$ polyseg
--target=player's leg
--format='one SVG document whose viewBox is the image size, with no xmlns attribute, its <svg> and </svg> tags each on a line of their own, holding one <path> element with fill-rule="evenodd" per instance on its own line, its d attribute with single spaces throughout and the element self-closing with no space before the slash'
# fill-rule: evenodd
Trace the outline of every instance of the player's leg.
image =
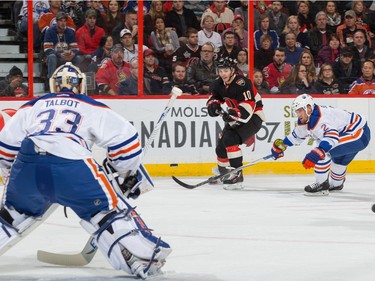
<svg viewBox="0 0 375 281">
<path fill-rule="evenodd" d="M 123 270 L 127 272 L 144 278 L 145 276 L 157 273 L 164 264 L 166 258 L 171 251 L 169 245 L 154 236 L 133 208 L 125 202 L 123 198 L 119 197 L 115 192 L 110 183 L 98 164 L 92 159 L 85 159 L 85 160 L 68 163 L 62 168 L 62 164 L 54 166 L 54 173 L 57 178 L 66 173 L 65 169 L 77 171 L 74 177 L 67 177 L 60 180 L 56 188 L 56 197 L 58 202 L 69 207 L 82 219 L 81 226 L 93 236 L 98 247 L 113 267 L 118 270 Z M 74 200 L 66 199 L 67 198 L 74 198 Z M 73 188 L 65 188 L 68 186 Z"/>
<path fill-rule="evenodd" d="M 310 196 L 324 196 L 329 195 L 329 182 L 328 178 L 330 170 L 331 162 L 331 158 L 328 152 L 325 156 L 325 158 L 317 162 L 314 168 L 315 182 L 306 186 L 305 185 L 304 192 L 305 190 L 305 195 Z"/>
</svg>

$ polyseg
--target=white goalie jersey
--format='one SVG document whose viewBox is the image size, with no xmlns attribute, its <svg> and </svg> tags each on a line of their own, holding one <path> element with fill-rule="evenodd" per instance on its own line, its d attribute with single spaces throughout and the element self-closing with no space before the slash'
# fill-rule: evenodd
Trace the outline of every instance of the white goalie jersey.
<svg viewBox="0 0 375 281">
<path fill-rule="evenodd" d="M 83 95 L 60 93 L 62 94 L 49 94 L 37 99 L 28 102 L 22 106 L 6 125 L 0 133 L 0 167 L 9 168 L 15 159 L 24 138 L 30 137 L 39 149 L 57 156 L 69 159 L 81 159 L 92 158 L 91 149 L 94 143 L 99 146 L 107 149 L 108 157 L 118 172 L 128 172 L 141 164 L 142 150 L 137 131 L 131 123 L 105 105 L 89 97 Z"/>
</svg>

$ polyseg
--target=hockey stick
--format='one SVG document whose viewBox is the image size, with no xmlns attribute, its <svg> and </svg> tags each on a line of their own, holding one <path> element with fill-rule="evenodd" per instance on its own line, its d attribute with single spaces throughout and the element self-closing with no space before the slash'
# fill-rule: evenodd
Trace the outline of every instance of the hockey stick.
<svg viewBox="0 0 375 281">
<path fill-rule="evenodd" d="M 178 184 L 185 188 L 190 189 L 194 189 L 200 186 L 204 185 L 208 183 L 213 182 L 222 178 L 226 176 L 244 169 L 245 168 L 249 167 L 257 163 L 271 158 L 272 156 L 272 154 L 271 154 L 255 160 L 249 163 L 234 169 L 228 171 L 227 173 L 218 175 L 217 176 L 213 176 L 204 181 L 194 185 L 191 185 L 183 182 L 177 178 L 173 176 L 172 177 L 173 180 Z"/>
<path fill-rule="evenodd" d="M 88 264 L 91 262 L 97 251 L 97 246 L 92 236 L 91 235 L 82 251 L 76 254 L 61 254 L 38 250 L 37 255 L 37 259 L 42 262 L 51 264 L 67 266 L 83 266 Z M 145 155 L 155 138 L 157 134 L 161 127 L 162 123 L 166 117 L 173 106 L 174 101 L 183 93 L 178 87 L 173 87 L 171 93 L 171 97 L 167 105 L 164 109 L 148 140 L 143 149 Z M 118 183 L 113 179 L 113 175 L 111 175 L 113 180 L 116 185 Z M 120 188 L 116 186 L 115 190 L 120 190 Z M 141 193 L 143 193 L 150 190 L 146 190 Z"/>
</svg>

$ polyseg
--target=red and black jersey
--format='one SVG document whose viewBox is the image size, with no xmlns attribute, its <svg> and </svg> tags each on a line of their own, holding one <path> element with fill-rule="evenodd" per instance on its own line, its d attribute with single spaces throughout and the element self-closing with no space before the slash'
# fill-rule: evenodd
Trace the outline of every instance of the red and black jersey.
<svg viewBox="0 0 375 281">
<path fill-rule="evenodd" d="M 242 118 L 245 119 L 255 113 L 259 115 L 263 115 L 262 111 L 263 107 L 262 101 L 261 97 L 257 91 L 254 87 L 252 83 L 248 78 L 241 75 L 236 75 L 233 80 L 230 84 L 226 85 L 221 78 L 216 79 L 211 86 L 211 91 L 212 95 L 209 99 L 216 99 L 224 103 L 225 102 L 229 108 L 236 108 L 240 110 Z"/>
</svg>

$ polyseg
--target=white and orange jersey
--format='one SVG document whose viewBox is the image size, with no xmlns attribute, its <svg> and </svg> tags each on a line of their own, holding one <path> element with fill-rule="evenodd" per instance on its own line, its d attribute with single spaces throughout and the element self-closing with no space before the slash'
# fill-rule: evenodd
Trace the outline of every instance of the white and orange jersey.
<svg viewBox="0 0 375 281">
<path fill-rule="evenodd" d="M 49 94 L 24 104 L 8 122 L 0 133 L 0 167 L 9 168 L 13 162 L 20 148 L 22 141 L 28 137 L 42 150 L 57 156 L 69 159 L 85 159 L 92 158 L 91 148 L 94 144 L 107 149 L 108 157 L 119 172 L 124 172 L 136 170 L 141 162 L 142 150 L 137 131 L 133 125 L 104 104 L 86 96 L 67 93 L 60 93 L 56 94 Z"/>
<path fill-rule="evenodd" d="M 284 141 L 287 145 L 301 144 L 306 138 L 311 137 L 316 140 L 319 146 L 327 152 L 338 145 L 340 143 L 354 141 L 361 137 L 363 132 L 363 128 L 367 122 L 364 116 L 359 114 L 336 108 L 325 106 L 320 106 L 315 104 L 314 109 L 307 124 L 303 124 L 299 121 L 293 132 L 286 137 Z"/>
</svg>

